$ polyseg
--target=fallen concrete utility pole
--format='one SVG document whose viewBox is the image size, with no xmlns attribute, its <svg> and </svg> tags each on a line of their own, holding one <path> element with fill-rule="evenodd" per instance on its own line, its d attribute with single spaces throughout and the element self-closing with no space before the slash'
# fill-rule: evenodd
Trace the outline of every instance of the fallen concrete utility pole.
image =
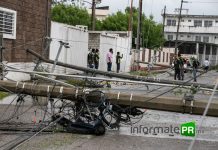
<svg viewBox="0 0 218 150">
<path fill-rule="evenodd" d="M 57 62 L 57 65 L 64 67 L 73 69 L 83 71 L 89 73 L 98 74 L 107 76 L 111 77 L 115 77 L 125 79 L 137 81 L 153 82 L 167 84 L 182 85 L 191 86 L 191 85 L 195 86 L 199 86 L 205 88 L 213 89 L 214 85 L 202 84 L 197 83 L 193 82 L 191 82 L 185 83 L 184 81 L 180 81 L 170 80 L 162 79 L 154 77 L 150 77 L 136 76 L 125 74 L 118 74 L 118 73 L 102 71 L 78 66 L 64 63 L 60 62 Z M 41 60 L 47 63 L 54 64 L 54 61 L 52 60 L 46 59 L 44 58 L 40 55 L 33 51 L 29 49 L 27 49 L 27 53 L 28 52 Z"/>
<path fill-rule="evenodd" d="M 171 97 L 160 97 L 156 98 L 151 101 L 149 100 L 153 97 L 146 96 L 134 95 L 134 93 L 125 94 L 119 93 L 121 92 L 116 93 L 105 91 L 106 96 L 108 100 L 112 103 L 141 108 L 152 109 L 168 111 L 177 112 L 183 112 L 183 105 L 182 100 L 181 98 Z M 49 93 L 51 98 L 61 97 L 62 95 L 62 98 L 74 101 L 78 101 L 78 95 L 82 94 L 84 90 L 82 89 L 65 87 L 63 86 L 57 86 L 41 84 L 30 83 L 18 82 L 4 81 L 0 81 L 0 90 L 8 92 L 6 89 L 16 93 L 26 94 L 36 96 L 42 96 L 46 97 Z M 202 115 L 204 110 L 207 103 L 207 100 L 198 100 L 194 102 L 193 112 L 191 113 Z M 218 118 L 218 105 L 216 97 L 214 101 L 209 109 L 208 114 L 210 116 L 217 116 Z M 97 97 L 93 96 L 90 100 L 95 101 Z M 186 108 L 186 112 L 189 112 L 190 107 L 188 105 Z"/>
<path fill-rule="evenodd" d="M 169 65 L 159 64 L 156 63 L 152 65 L 163 67 L 166 68 L 173 68 Z M 145 62 L 139 61 L 139 63 L 146 64 L 151 64 L 149 62 Z M 188 68 L 184 68 L 184 70 L 191 71 L 194 69 Z M 201 69 L 197 69 L 197 72 L 205 72 Z"/>
<path fill-rule="evenodd" d="M 171 66 L 170 65 L 166 65 L 155 63 L 153 65 L 167 68 L 171 68 Z M 139 61 L 134 61 L 137 63 L 147 64 L 151 64 L 153 63 Z"/>
<path fill-rule="evenodd" d="M 19 72 L 28 74 L 39 77 L 40 78 L 54 82 L 58 83 L 62 85 L 72 87 L 76 87 L 74 86 L 61 81 L 52 79 L 47 77 L 41 76 L 44 75 L 49 75 L 63 77 L 71 78 L 84 79 L 94 80 L 101 81 L 118 82 L 130 83 L 134 84 L 151 85 L 157 86 L 174 87 L 178 87 L 178 85 L 168 84 L 156 83 L 141 81 L 133 81 L 129 80 L 115 79 L 108 78 L 94 77 L 85 76 L 77 75 L 73 75 L 63 74 L 53 73 L 41 72 L 31 71 L 17 70 L 13 70 L 9 69 L 11 70 L 6 70 L 4 71 L 11 72 Z M 208 91 L 212 91 L 212 89 L 204 88 L 200 87 L 199 89 L 201 90 Z M 190 88 L 190 86 L 183 86 L 183 88 Z"/>
</svg>

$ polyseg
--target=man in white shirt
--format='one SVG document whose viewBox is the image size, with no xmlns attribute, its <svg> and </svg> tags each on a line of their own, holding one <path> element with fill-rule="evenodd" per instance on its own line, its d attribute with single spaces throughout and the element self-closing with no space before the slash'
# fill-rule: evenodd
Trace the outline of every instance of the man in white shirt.
<svg viewBox="0 0 218 150">
<path fill-rule="evenodd" d="M 107 54 L 106 58 L 107 64 L 107 71 L 111 71 L 112 66 L 113 54 L 113 50 L 114 49 L 110 48 L 108 53 Z"/>
<path fill-rule="evenodd" d="M 203 64 L 205 72 L 207 72 L 209 68 L 210 62 L 209 63 L 208 59 L 206 59 Z"/>
</svg>

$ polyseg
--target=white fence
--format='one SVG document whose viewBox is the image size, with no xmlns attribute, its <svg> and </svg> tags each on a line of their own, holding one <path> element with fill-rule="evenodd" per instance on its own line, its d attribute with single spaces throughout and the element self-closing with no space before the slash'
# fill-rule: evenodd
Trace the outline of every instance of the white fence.
<svg viewBox="0 0 218 150">
<path fill-rule="evenodd" d="M 86 67 L 87 65 L 88 44 L 88 31 L 84 29 L 77 27 L 67 25 L 55 22 L 52 22 L 51 27 L 51 38 L 53 39 L 51 43 L 50 50 L 49 59 L 54 60 L 57 54 L 60 45 L 59 42 L 60 40 L 69 43 L 70 48 L 65 48 L 63 47 L 59 57 L 58 61 L 79 66 Z M 60 68 L 55 70 L 56 73 L 69 73 L 73 70 L 69 69 Z"/>
<path fill-rule="evenodd" d="M 88 35 L 89 37 L 88 31 L 80 28 L 63 24 L 54 22 L 52 22 L 51 29 L 51 38 L 53 38 L 53 40 L 50 47 L 50 54 L 49 58 L 53 60 L 54 60 L 57 54 L 59 47 L 59 41 L 61 40 L 69 43 L 70 44 L 70 48 L 69 49 L 63 48 L 60 55 L 59 60 L 60 61 L 69 64 L 77 65 L 78 66 L 87 67 L 87 56 L 89 51 L 88 50 Z M 113 60 L 112 71 L 116 71 L 116 53 L 119 51 L 124 56 L 121 63 L 121 72 L 128 72 L 130 69 L 130 58 L 131 56 L 129 55 L 130 51 L 131 43 L 131 37 L 119 37 L 118 35 L 108 34 L 106 36 L 105 31 L 101 33 L 103 34 L 99 34 L 100 38 L 99 48 L 100 50 L 100 55 L 99 70 L 107 71 L 106 55 L 110 48 L 114 48 Z M 58 68 L 57 73 L 72 73 L 72 70 L 68 69 Z"/>
<path fill-rule="evenodd" d="M 172 59 L 173 51 L 175 49 L 169 48 L 163 48 L 162 50 L 156 51 L 156 53 L 155 55 L 155 51 L 150 49 L 142 49 L 141 47 L 140 54 L 140 61 L 144 62 L 155 63 L 165 65 L 170 65 Z M 137 55 L 138 55 L 136 50 L 133 50 L 132 60 L 132 64 L 134 64 L 134 61 L 137 60 Z M 141 63 L 140 65 L 142 69 L 147 67 L 149 65 Z M 132 69 L 134 69 L 133 67 Z"/>
<path fill-rule="evenodd" d="M 65 63 L 79 66 L 83 67 L 87 67 L 88 44 L 88 40 L 89 34 L 87 30 L 83 28 L 71 26 L 55 22 L 51 22 L 51 35 L 52 41 L 50 46 L 49 59 L 55 60 L 60 45 L 59 41 L 68 42 L 70 47 L 71 48 L 65 48 L 63 47 L 59 57 L 58 61 Z M 106 55 L 109 49 L 112 48 L 114 49 L 113 66 L 113 71 L 116 71 L 116 52 L 120 52 L 124 56 L 121 63 L 121 72 L 128 72 L 130 69 L 130 57 L 131 37 L 120 37 L 116 35 L 108 35 L 100 34 L 100 41 L 99 45 L 100 53 L 100 64 L 99 69 L 105 71 L 107 70 Z M 10 80 L 21 81 L 30 80 L 30 75 L 22 73 L 9 72 L 6 77 Z M 21 63 L 9 63 L 8 65 L 12 66 L 19 69 L 30 71 L 32 71 L 35 66 L 35 63 L 25 63 L 19 62 Z M 73 73 L 80 72 L 72 69 L 68 69 L 64 67 L 56 66 L 55 73 Z M 52 64 L 43 63 L 46 70 L 51 70 Z M 101 32 L 104 33 L 106 32 Z"/>
</svg>

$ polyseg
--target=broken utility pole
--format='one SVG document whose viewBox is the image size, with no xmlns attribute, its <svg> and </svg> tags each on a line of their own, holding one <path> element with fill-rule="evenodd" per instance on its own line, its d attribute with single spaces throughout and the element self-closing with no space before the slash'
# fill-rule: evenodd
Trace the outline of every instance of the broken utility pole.
<svg viewBox="0 0 218 150">
<path fill-rule="evenodd" d="M 121 92 L 116 93 L 105 90 L 104 92 L 107 98 L 111 103 L 115 104 L 128 106 L 140 108 L 152 109 L 168 111 L 177 112 L 183 112 L 183 103 L 182 98 L 170 97 L 157 97 L 155 98 L 150 95 L 151 96 L 146 96 L 134 95 L 134 93 L 124 94 Z M 77 97 L 85 92 L 86 93 L 88 93 L 88 90 L 85 90 L 77 88 L 71 88 L 63 86 L 57 86 L 57 84 L 54 88 L 54 85 L 30 83 L 5 81 L 0 81 L 0 90 L 2 91 L 9 92 L 5 89 L 7 89 L 13 92 L 18 92 L 21 94 L 25 94 L 34 96 L 38 96 L 47 97 L 49 93 L 51 98 L 57 98 L 57 97 L 74 101 L 76 101 L 81 100 Z M 194 101 L 193 112 L 191 113 L 202 115 L 205 107 L 208 101 L 203 99 L 201 100 Z M 208 115 L 211 116 L 218 116 L 218 103 L 215 101 L 211 106 L 209 109 Z M 98 101 L 95 96 L 96 95 L 92 95 L 89 100 L 94 101 L 92 102 Z M 186 111 L 187 112 L 189 112 L 190 106 L 187 106 Z"/>
<path fill-rule="evenodd" d="M 159 83 L 167 84 L 171 84 L 183 86 L 183 85 L 188 86 L 192 86 L 190 85 L 197 86 L 198 86 L 206 88 L 213 89 L 214 85 L 203 84 L 195 83 L 196 82 L 179 81 L 163 79 L 152 77 L 136 76 L 125 74 L 119 74 L 117 73 L 104 71 L 92 69 L 90 68 L 82 67 L 74 65 L 64 63 L 60 62 L 57 62 L 57 65 L 64 67 L 65 67 L 77 70 L 82 71 L 89 73 L 97 74 L 106 76 L 110 77 L 114 77 L 131 80 L 136 81 L 154 82 Z M 41 60 L 47 63 L 54 64 L 54 62 L 53 60 L 49 60 L 44 58 L 40 55 L 33 51 L 29 49 L 27 49 L 27 53 L 28 52 Z"/>
</svg>

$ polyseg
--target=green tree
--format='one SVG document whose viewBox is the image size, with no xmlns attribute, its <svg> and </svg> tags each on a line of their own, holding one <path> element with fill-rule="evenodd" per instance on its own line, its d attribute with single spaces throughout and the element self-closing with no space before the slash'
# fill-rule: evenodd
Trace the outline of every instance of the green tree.
<svg viewBox="0 0 218 150">
<path fill-rule="evenodd" d="M 58 22 L 67 24 L 72 25 L 84 25 L 89 26 L 90 24 L 90 17 L 86 9 L 82 9 L 72 5 L 68 5 L 64 4 L 60 3 L 62 4 L 57 4 L 52 7 L 52 11 L 51 12 L 52 20 Z"/>
<path fill-rule="evenodd" d="M 90 30 L 91 18 L 86 9 L 82 9 L 77 7 L 76 6 L 64 3 L 66 1 L 71 1 L 69 0 L 63 0 L 60 2 L 60 0 L 57 0 L 59 3 L 55 3 L 52 8 L 52 20 L 55 21 L 71 25 L 85 25 L 89 27 Z M 144 13 L 142 16 L 142 29 L 141 34 L 142 42 L 142 46 L 147 48 L 151 48 L 153 49 L 158 48 L 163 45 L 164 41 L 164 37 L 162 33 L 162 25 L 157 23 L 153 20 L 153 16 L 149 16 L 149 18 L 147 18 Z M 116 13 L 108 16 L 105 20 L 101 21 L 96 20 L 96 30 L 100 31 L 104 30 L 115 31 L 127 31 L 128 29 L 128 25 L 130 13 L 130 9 L 128 6 L 124 12 L 119 11 Z M 132 18 L 133 22 L 132 21 L 133 38 L 136 38 L 138 22 L 138 10 L 135 8 L 133 8 L 133 14 Z M 134 48 L 135 44 L 133 44 Z"/>
<path fill-rule="evenodd" d="M 155 49 L 153 48 L 158 48 L 163 45 L 164 40 L 164 36 L 162 34 L 162 26 L 161 24 L 157 24 L 153 19 L 153 16 L 149 16 L 149 18 L 146 17 L 144 13 L 142 16 L 142 29 L 141 34 L 142 42 L 142 46 L 145 47 Z M 122 31 L 127 31 L 128 29 L 128 25 L 130 13 L 130 9 L 131 8 L 127 7 L 124 13 L 119 11 L 116 13 L 111 15 L 104 20 L 102 22 L 101 29 L 99 30 L 103 30 Z M 133 37 L 135 38 L 137 34 L 138 18 L 138 11 L 137 9 L 133 7 L 133 14 L 132 18 L 133 22 L 132 23 Z"/>
</svg>

